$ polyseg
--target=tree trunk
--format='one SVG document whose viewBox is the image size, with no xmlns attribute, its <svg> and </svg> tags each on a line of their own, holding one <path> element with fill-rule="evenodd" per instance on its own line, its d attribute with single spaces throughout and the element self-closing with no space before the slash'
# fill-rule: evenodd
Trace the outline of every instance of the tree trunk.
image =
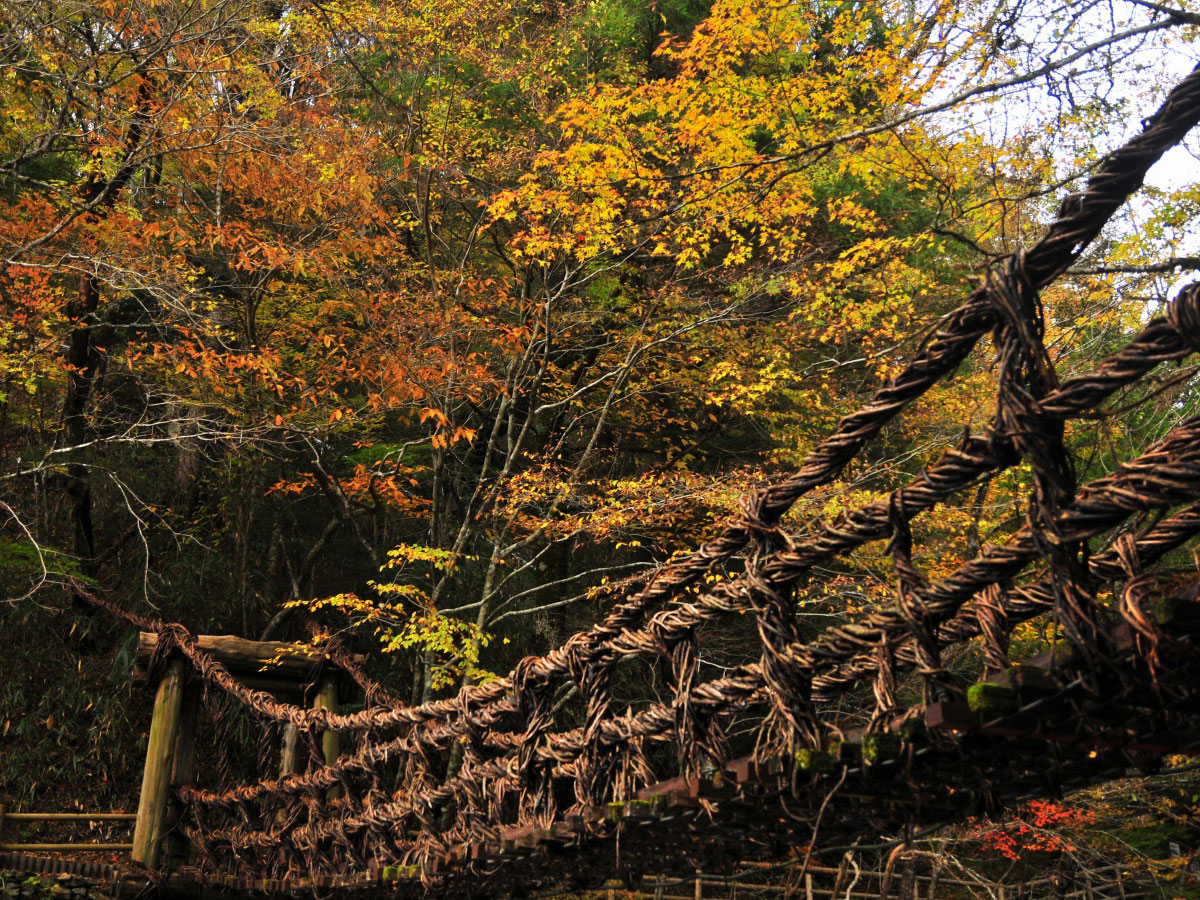
<svg viewBox="0 0 1200 900">
<path fill-rule="evenodd" d="M 101 295 L 98 281 L 92 276 L 85 276 L 76 299 L 68 306 L 68 314 L 75 322 L 68 344 L 66 360 L 68 366 L 67 387 L 64 403 L 64 439 L 68 448 L 79 448 L 86 442 L 88 435 L 86 412 L 94 378 L 97 373 L 100 359 L 93 341 L 95 318 Z M 91 481 L 89 467 L 82 459 L 86 453 L 83 449 L 71 449 L 65 487 L 70 507 L 70 518 L 73 535 L 73 552 L 83 575 L 93 579 L 96 575 L 96 548 L 92 509 Z M 77 592 L 73 602 L 82 609 L 90 609 L 90 605 Z"/>
</svg>

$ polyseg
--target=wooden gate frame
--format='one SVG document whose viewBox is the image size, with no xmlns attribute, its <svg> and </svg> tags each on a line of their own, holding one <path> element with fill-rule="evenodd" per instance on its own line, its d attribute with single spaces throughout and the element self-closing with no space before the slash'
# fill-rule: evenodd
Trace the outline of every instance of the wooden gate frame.
<svg viewBox="0 0 1200 900">
<path fill-rule="evenodd" d="M 173 801 L 177 789 L 194 784 L 195 730 L 202 684 L 190 672 L 179 652 L 173 653 L 157 675 L 152 717 L 131 853 L 132 860 L 154 870 L 163 861 L 177 861 L 187 856 L 187 843 L 173 831 L 180 814 Z M 196 638 L 199 648 L 219 662 L 250 688 L 266 691 L 282 699 L 294 700 L 303 695 L 307 686 L 317 681 L 313 705 L 338 712 L 341 683 L 337 670 L 322 666 L 324 655 L 310 647 L 288 643 L 252 641 L 231 635 L 201 635 Z M 157 646 L 157 633 L 140 632 L 133 673 L 134 684 L 150 683 L 149 663 Z M 280 773 L 284 774 L 299 771 L 299 732 L 291 725 L 285 727 Z M 326 764 L 333 763 L 341 753 L 338 733 L 326 732 L 322 737 L 322 749 Z"/>
</svg>

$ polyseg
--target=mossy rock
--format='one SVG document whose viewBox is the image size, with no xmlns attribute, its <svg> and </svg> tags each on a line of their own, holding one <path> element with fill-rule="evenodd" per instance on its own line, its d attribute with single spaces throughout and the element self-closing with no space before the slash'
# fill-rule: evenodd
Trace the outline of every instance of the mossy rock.
<svg viewBox="0 0 1200 900">
<path fill-rule="evenodd" d="M 987 682 L 980 682 L 971 685 L 967 692 L 968 705 L 972 712 L 987 716 L 996 716 L 1011 713 L 1017 710 L 1020 706 L 1018 693 L 1014 688 L 1007 685 Z"/>
<path fill-rule="evenodd" d="M 796 766 L 799 770 L 816 774 L 830 774 L 836 769 L 836 761 L 833 755 L 825 751 L 810 749 L 803 749 L 796 752 L 794 757 Z"/>
<path fill-rule="evenodd" d="M 862 741 L 862 759 L 867 764 L 873 764 L 898 757 L 900 753 L 902 742 L 899 735 L 887 732 L 867 734 Z"/>
</svg>

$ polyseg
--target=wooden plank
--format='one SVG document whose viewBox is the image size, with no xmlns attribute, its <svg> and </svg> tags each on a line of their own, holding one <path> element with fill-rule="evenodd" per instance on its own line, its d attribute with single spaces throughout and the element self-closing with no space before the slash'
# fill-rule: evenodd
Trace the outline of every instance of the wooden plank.
<svg viewBox="0 0 1200 900">
<path fill-rule="evenodd" d="M 172 659 L 167 664 L 165 673 L 157 687 L 132 849 L 132 859 L 150 868 L 157 868 L 161 854 L 170 778 L 174 760 L 175 745 L 179 728 L 184 689 L 184 662 L 180 659 Z"/>
</svg>

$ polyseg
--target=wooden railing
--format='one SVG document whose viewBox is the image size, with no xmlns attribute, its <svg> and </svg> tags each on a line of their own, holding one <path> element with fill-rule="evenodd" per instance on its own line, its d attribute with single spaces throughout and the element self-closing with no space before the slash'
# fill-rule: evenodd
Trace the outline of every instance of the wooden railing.
<svg viewBox="0 0 1200 900">
<path fill-rule="evenodd" d="M 11 822 L 105 822 L 120 821 L 133 822 L 136 818 L 136 814 L 117 812 L 87 813 L 63 812 L 9 812 L 5 804 L 0 804 L 0 851 L 131 851 L 133 843 L 47 842 L 6 843 L 5 836 Z"/>
<path fill-rule="evenodd" d="M 932 871 L 916 873 L 907 865 L 893 871 L 854 870 L 810 865 L 800 882 L 794 881 L 786 888 L 796 900 L 937 900 L 948 897 L 990 897 L 1002 900 L 1026 900 L 1051 896 L 1065 900 L 1145 900 L 1163 895 L 1145 880 L 1132 879 L 1121 866 L 1113 864 L 1016 882 L 994 882 L 965 871 L 960 878 L 934 867 Z M 771 865 L 776 877 L 757 882 L 755 872 L 749 870 L 732 877 L 713 877 L 698 873 L 694 879 L 646 879 L 637 891 L 611 887 L 592 895 L 607 900 L 724 900 L 735 897 L 778 896 L 785 890 L 786 874 Z"/>
</svg>

